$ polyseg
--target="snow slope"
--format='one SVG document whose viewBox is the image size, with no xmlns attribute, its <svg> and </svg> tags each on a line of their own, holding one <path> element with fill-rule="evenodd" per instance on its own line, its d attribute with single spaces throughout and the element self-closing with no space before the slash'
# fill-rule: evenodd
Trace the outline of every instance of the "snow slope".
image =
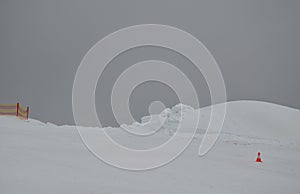
<svg viewBox="0 0 300 194">
<path fill-rule="evenodd" d="M 97 159 L 94 155 L 90 153 L 82 142 L 76 129 L 72 126 L 59 126 L 49 123 L 43 123 L 36 120 L 23 121 L 13 117 L 0 117 L 0 193 L 132 193 L 279 193 L 300 193 L 300 110 L 293 109 L 269 103 L 253 101 L 235 101 L 227 103 L 227 114 L 221 135 L 216 144 L 208 154 L 201 158 L 197 154 L 203 132 L 208 122 L 211 107 L 206 107 L 199 110 L 201 115 L 199 127 L 199 133 L 185 152 L 178 158 L 171 163 L 163 167 L 148 171 L 136 172 L 121 170 L 110 166 Z M 114 137 L 125 144 L 133 142 L 128 140 L 127 134 L 120 132 L 121 129 L 110 128 Z M 158 144 L 162 139 L 169 137 L 169 133 L 158 133 L 158 135 L 151 139 L 151 143 Z M 161 130 L 168 131 L 174 126 L 177 116 L 173 113 L 171 117 L 174 122 L 170 122 Z M 258 150 L 262 153 L 263 164 L 259 164 L 254 162 Z M 145 141 L 134 141 L 138 144 L 146 144 Z"/>
</svg>

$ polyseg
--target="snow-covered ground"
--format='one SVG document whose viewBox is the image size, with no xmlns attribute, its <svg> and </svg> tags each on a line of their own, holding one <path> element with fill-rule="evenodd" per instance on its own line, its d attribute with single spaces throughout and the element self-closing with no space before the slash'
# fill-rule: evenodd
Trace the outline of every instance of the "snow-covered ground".
<svg viewBox="0 0 300 194">
<path fill-rule="evenodd" d="M 35 120 L 23 121 L 13 117 L 0 117 L 0 193 L 107 193 L 213 193 L 300 193 L 300 110 L 290 108 L 269 103 L 253 101 L 235 101 L 227 103 L 227 113 L 222 132 L 215 146 L 203 158 L 197 155 L 203 132 L 207 125 L 211 107 L 202 108 L 200 112 L 201 116 L 198 133 L 186 151 L 179 157 L 168 165 L 152 170 L 140 172 L 121 170 L 108 165 L 98 159 L 90 153 L 81 140 L 76 128 L 72 126 L 59 126 L 49 123 L 43 123 Z M 168 138 L 177 117 L 175 108 L 164 113 L 170 117 L 169 124 L 161 128 L 162 133 L 158 133 L 150 142 L 127 140 L 127 133 L 120 132 L 121 129 L 109 128 L 113 137 L 128 146 L 147 146 L 160 143 Z M 263 163 L 256 163 L 255 159 L 258 151 L 262 154 Z M 142 125 L 137 123 L 132 128 Z"/>
</svg>

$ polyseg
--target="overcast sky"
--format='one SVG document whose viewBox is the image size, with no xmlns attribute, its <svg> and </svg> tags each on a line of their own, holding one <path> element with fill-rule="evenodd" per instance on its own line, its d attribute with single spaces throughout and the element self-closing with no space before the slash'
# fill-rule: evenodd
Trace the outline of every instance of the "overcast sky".
<svg viewBox="0 0 300 194">
<path fill-rule="evenodd" d="M 228 100 L 248 99 L 266 101 L 293 107 L 300 109 L 300 24 L 300 4 L 298 0 L 211 0 L 207 1 L 151 0 L 146 1 L 138 0 L 103 1 L 89 0 L 82 1 L 72 0 L 1 0 L 0 7 L 0 103 L 14 103 L 19 101 L 24 105 L 30 105 L 30 117 L 59 124 L 73 124 L 72 105 L 72 89 L 75 73 L 85 53 L 99 40 L 112 32 L 125 27 L 139 24 L 154 23 L 174 26 L 190 33 L 201 41 L 210 51 L 216 60 L 223 74 L 227 90 Z M 195 86 L 200 99 L 201 106 L 210 105 L 209 91 L 203 77 L 193 70 L 193 66 L 188 60 L 172 51 L 163 48 L 145 47 L 130 50 L 120 55 L 111 62 L 104 75 L 99 80 L 96 93 L 96 101 L 98 114 L 104 125 L 115 125 L 110 106 L 110 94 L 112 85 L 119 74 L 125 69 L 136 62 L 152 59 L 167 61 L 175 65 L 187 74 Z M 166 106 L 171 106 L 177 103 L 176 96 L 168 86 L 155 82 L 142 84 L 133 92 L 130 104 L 133 116 L 137 119 L 146 114 L 150 101 L 159 100 L 164 102 Z"/>
</svg>

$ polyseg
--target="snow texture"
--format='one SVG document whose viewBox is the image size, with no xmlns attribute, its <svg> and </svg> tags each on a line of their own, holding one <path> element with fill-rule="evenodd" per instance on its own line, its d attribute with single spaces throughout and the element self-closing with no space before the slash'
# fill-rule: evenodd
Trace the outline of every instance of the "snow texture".
<svg viewBox="0 0 300 194">
<path fill-rule="evenodd" d="M 0 117 L 0 193 L 8 194 L 13 193 L 122 193 L 217 193 L 296 193 L 300 193 L 300 111 L 295 109 L 269 103 L 253 101 L 235 101 L 227 103 L 227 113 L 222 132 L 216 144 L 207 155 L 200 157 L 196 154 L 209 120 L 211 107 L 206 107 L 199 110 L 201 117 L 196 136 L 186 151 L 178 158 L 169 164 L 157 169 L 140 172 L 121 170 L 108 165 L 98 159 L 90 153 L 81 140 L 75 126 L 60 126 L 31 119 L 26 121 L 13 117 Z M 130 126 L 138 130 L 149 130 L 165 121 L 158 131 L 150 141 L 143 140 L 131 141 L 127 133 L 121 132 L 122 128 L 106 128 L 115 139 L 127 146 L 138 147 L 158 145 L 176 131 L 176 124 L 180 117 L 179 113 L 182 108 L 186 117 L 194 108 L 182 105 L 177 105 L 171 109 L 167 109 L 159 115 L 154 116 L 152 120 L 148 117 L 144 117 L 141 123 L 136 123 Z M 263 163 L 255 163 L 257 151 L 260 151 Z M 105 129 L 90 128 L 90 130 L 103 130 Z M 148 122 L 148 126 L 143 125 Z"/>
</svg>

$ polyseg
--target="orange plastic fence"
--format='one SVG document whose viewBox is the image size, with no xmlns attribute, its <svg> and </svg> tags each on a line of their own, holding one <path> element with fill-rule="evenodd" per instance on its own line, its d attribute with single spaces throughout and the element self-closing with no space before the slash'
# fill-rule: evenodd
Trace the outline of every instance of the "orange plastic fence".
<svg viewBox="0 0 300 194">
<path fill-rule="evenodd" d="M 27 119 L 28 121 L 29 115 L 29 108 L 28 106 L 25 108 L 21 106 L 19 102 L 15 104 L 0 104 L 0 115 L 7 115 L 16 116 L 20 118 L 21 119 Z"/>
</svg>

